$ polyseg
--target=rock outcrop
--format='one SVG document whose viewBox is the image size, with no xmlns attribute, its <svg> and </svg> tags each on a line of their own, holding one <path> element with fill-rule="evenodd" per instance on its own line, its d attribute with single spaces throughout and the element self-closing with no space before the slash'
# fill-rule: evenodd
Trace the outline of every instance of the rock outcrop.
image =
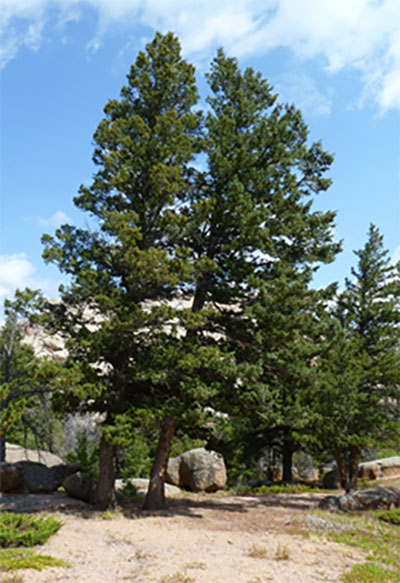
<svg viewBox="0 0 400 583">
<path fill-rule="evenodd" d="M 91 502 L 93 498 L 94 490 L 94 485 L 90 477 L 86 472 L 78 471 L 67 476 L 62 483 L 63 487 L 69 496 L 85 502 Z"/>
<path fill-rule="evenodd" d="M 60 464 L 48 467 L 44 464 L 37 462 L 23 460 L 15 463 L 10 463 L 4 462 L 0 464 L 0 491 L 7 493 L 19 493 L 23 492 L 36 493 L 43 493 L 56 491 L 67 477 L 81 469 L 79 466 L 64 464 Z"/>
<path fill-rule="evenodd" d="M 62 464 L 64 463 L 62 459 L 55 454 L 42 450 L 33 450 L 25 448 L 23 446 L 7 443 L 6 444 L 6 461 L 9 463 L 15 463 L 21 461 L 26 461 L 39 462 L 49 467 Z"/>
<path fill-rule="evenodd" d="M 142 496 L 146 496 L 150 480 L 146 478 L 130 478 L 127 483 L 131 484 L 136 489 L 137 495 Z M 181 491 L 180 488 L 169 484 L 165 484 L 165 492 L 166 496 L 180 495 Z M 123 479 L 115 479 L 115 488 L 116 492 L 123 492 L 125 484 Z"/>
<path fill-rule="evenodd" d="M 203 491 L 208 492 L 214 492 L 224 487 L 227 479 L 225 465 L 222 455 L 213 451 L 209 451 L 204 448 L 198 448 L 189 451 L 175 458 L 171 458 L 168 464 L 166 482 L 195 492 Z"/>
<path fill-rule="evenodd" d="M 342 488 L 341 484 L 341 480 L 339 470 L 335 467 L 325 473 L 322 480 L 322 488 L 329 490 L 336 490 Z"/>
<path fill-rule="evenodd" d="M 380 488 L 356 491 L 351 493 L 339 496 L 328 496 L 320 501 L 319 506 L 322 510 L 336 511 L 340 510 L 346 512 L 377 509 L 389 509 L 395 507 L 400 507 L 400 490 L 392 486 L 387 488 Z"/>
<path fill-rule="evenodd" d="M 385 458 L 362 463 L 359 466 L 359 478 L 363 478 L 369 480 L 383 479 L 398 476 L 400 476 L 400 456 L 392 456 L 394 457 Z"/>
</svg>

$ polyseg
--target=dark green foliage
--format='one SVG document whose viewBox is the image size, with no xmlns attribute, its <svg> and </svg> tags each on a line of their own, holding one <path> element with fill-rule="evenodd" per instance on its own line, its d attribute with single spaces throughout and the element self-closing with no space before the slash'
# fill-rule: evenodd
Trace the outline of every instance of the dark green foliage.
<svg viewBox="0 0 400 583">
<path fill-rule="evenodd" d="M 99 490 L 110 493 L 116 446 L 146 448 L 142 437 L 127 434 L 126 414 L 134 409 L 146 410 L 162 427 L 153 477 L 161 482 L 175 427 L 194 427 L 206 424 L 205 404 L 234 415 L 243 410 L 245 388 L 260 376 L 262 348 L 250 360 L 244 347 L 253 336 L 251 320 L 256 313 L 253 303 L 263 301 L 261 288 L 275 280 L 277 261 L 304 283 L 301 274 L 315 268 L 317 263 L 331 261 L 340 246 L 332 242 L 333 213 L 313 212 L 311 197 L 327 189 L 331 181 L 324 177 L 333 159 L 318 143 L 308 144 L 308 131 L 298 109 L 278 104 L 269 84 L 250 68 L 241 73 L 237 61 L 219 51 L 207 76 L 211 92 L 206 115 L 194 109 L 198 99 L 193 67 L 181 59 L 179 42 L 172 34 L 156 35 L 132 66 L 119 100 L 112 100 L 105 106 L 105 116 L 94 136 L 95 149 L 93 159 L 98 169 L 90 186 L 83 186 L 74 203 L 93 218 L 93 229 L 80 229 L 66 224 L 53 237 L 44 236 L 46 258 L 72 277 L 72 284 L 63 291 L 63 304 L 51 312 L 52 324 L 69 334 L 70 363 L 78 363 L 87 384 L 60 395 L 59 406 L 94 410 L 105 414 L 102 466 L 107 458 L 108 469 L 100 470 Z M 204 170 L 196 170 L 193 163 L 197 154 L 205 156 Z M 275 394 L 275 386 L 267 389 Z"/>
<path fill-rule="evenodd" d="M 52 517 L 42 518 L 38 518 L 33 515 L 25 514 L 15 514 L 6 512 L 2 512 L 0 519 L 0 547 L 6 548 L 22 546 L 27 547 L 45 543 L 51 535 L 55 534 L 63 524 Z"/>
<path fill-rule="evenodd" d="M 314 393 L 313 407 L 319 419 L 314 435 L 320 442 L 321 447 L 335 455 L 345 485 L 346 474 L 349 487 L 357 487 L 357 469 L 362 449 L 379 447 L 385 439 L 398 439 L 400 368 L 400 275 L 399 264 L 392 267 L 383 244 L 383 239 L 376 227 L 371 225 L 365 247 L 356 253 L 359 259 L 357 268 L 352 270 L 353 280 L 346 280 L 345 290 L 338 296 L 337 304 L 331 314 L 331 325 L 327 336 L 326 351 L 319 364 L 321 373 L 319 389 Z"/>
<path fill-rule="evenodd" d="M 22 342 L 25 330 L 33 327 L 37 324 L 44 301 L 40 292 L 27 289 L 23 291 L 17 290 L 14 299 L 5 301 L 5 309 L 6 321 L 0 332 L 0 460 L 4 460 L 5 452 L 4 445 L 6 437 L 12 442 L 49 450 L 53 450 L 55 443 L 55 434 L 59 426 L 51 408 L 51 399 L 54 391 L 62 385 L 64 376 L 61 365 L 49 359 L 35 357 L 32 347 Z"/>
</svg>

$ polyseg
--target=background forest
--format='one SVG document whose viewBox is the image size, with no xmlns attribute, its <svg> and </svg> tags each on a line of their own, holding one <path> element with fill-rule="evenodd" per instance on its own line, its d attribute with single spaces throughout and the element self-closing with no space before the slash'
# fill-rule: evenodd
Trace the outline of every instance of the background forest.
<svg viewBox="0 0 400 583">
<path fill-rule="evenodd" d="M 251 68 L 241 71 L 236 60 L 219 50 L 206 76 L 209 89 L 206 108 L 199 108 L 194 67 L 182 58 L 178 39 L 172 34 L 157 34 L 132 65 L 119 99 L 109 101 L 94 136 L 93 160 L 97 169 L 91 184 L 82 186 L 73 203 L 87 214 L 87 229 L 65 223 L 53 236 L 43 235 L 45 261 L 55 264 L 71 281 L 60 289 L 61 302 L 48 302 L 39 291 L 24 290 L 5 303 L 6 321 L 0 335 L 1 407 L 0 454 L 4 460 L 4 442 L 36 444 L 88 465 L 98 480 L 96 500 L 105 506 L 114 504 L 114 477 L 151 476 L 145 508 L 164 506 L 164 476 L 169 457 L 201 443 L 224 454 L 231 485 L 264 476 L 268 466 L 282 464 L 284 482 L 292 482 L 292 465 L 323 464 L 335 459 L 346 487 L 356 488 L 358 462 L 373 455 L 394 453 L 398 436 L 400 369 L 400 264 L 391 265 L 379 229 L 371 223 L 364 247 L 356 252 L 355 265 L 341 289 L 337 283 L 316 291 L 311 278 L 320 265 L 334 261 L 341 247 L 334 239 L 335 212 L 315 211 L 312 203 L 331 186 L 327 174 L 333 159 L 320 142 L 310 143 L 301 112 L 292 105 L 281 105 L 268 82 Z M 63 335 L 68 353 L 62 362 L 35 357 L 32 347 L 23 343 L 26 323 Z M 72 431 L 77 413 L 90 421 Z M 77 438 L 68 444 L 70 433 Z"/>
</svg>

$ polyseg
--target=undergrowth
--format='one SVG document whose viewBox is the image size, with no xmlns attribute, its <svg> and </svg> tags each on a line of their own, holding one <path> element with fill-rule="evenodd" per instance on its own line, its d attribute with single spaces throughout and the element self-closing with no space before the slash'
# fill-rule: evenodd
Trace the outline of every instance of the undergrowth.
<svg viewBox="0 0 400 583">
<path fill-rule="evenodd" d="M 257 487 L 246 485 L 241 485 L 234 488 L 230 489 L 229 494 L 240 495 L 249 495 L 258 496 L 282 494 L 291 494 L 314 493 L 328 493 L 330 491 L 310 486 L 306 484 L 298 483 L 293 484 L 280 484 L 262 485 Z"/>
<path fill-rule="evenodd" d="M 16 514 L 4 512 L 0 515 L 0 572 L 29 568 L 40 570 L 47 566 L 68 566 L 65 562 L 56 559 L 48 555 L 41 555 L 25 548 L 45 543 L 51 535 L 57 532 L 62 525 L 62 523 L 52 517 L 42 518 L 29 514 Z M 20 576 L 17 574 L 3 580 L 10 582 L 22 580 Z"/>
<path fill-rule="evenodd" d="M 387 583 L 400 581 L 399 558 L 399 529 L 395 523 L 389 523 L 397 513 L 392 511 L 378 511 L 359 514 L 353 513 L 343 514 L 320 512 L 310 516 L 315 518 L 310 522 L 316 524 L 320 521 L 323 535 L 333 541 L 362 549 L 366 554 L 366 562 L 355 565 L 350 572 L 343 574 L 341 579 L 345 583 Z M 382 521 L 382 516 L 385 516 L 386 522 Z"/>
<path fill-rule="evenodd" d="M 56 533 L 63 524 L 52 517 L 42 518 L 38 518 L 32 515 L 26 514 L 16 514 L 4 512 L 0 516 L 0 547 L 5 548 L 23 546 L 28 547 L 40 544 L 44 544 L 52 534 Z"/>
<path fill-rule="evenodd" d="M 36 554 L 33 550 L 22 548 L 14 549 L 16 548 L 0 550 L 0 571 L 6 571 L 29 568 L 41 571 L 44 567 L 51 566 L 68 566 L 64 561 L 58 560 L 48 555 L 42 555 Z"/>
</svg>

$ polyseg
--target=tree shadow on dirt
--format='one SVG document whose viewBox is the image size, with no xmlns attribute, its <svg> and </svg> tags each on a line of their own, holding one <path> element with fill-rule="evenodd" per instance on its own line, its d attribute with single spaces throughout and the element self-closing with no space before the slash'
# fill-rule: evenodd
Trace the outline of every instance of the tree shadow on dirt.
<svg viewBox="0 0 400 583">
<path fill-rule="evenodd" d="M 149 511 L 142 508 L 145 496 L 138 496 L 132 501 L 118 504 L 114 510 L 100 510 L 93 506 L 71 498 L 60 492 L 50 494 L 23 494 L 5 497 L 1 497 L 2 504 L 0 509 L 15 512 L 28 512 L 33 513 L 44 512 L 55 512 L 67 515 L 73 515 L 89 519 L 112 519 L 120 516 L 133 519 L 137 518 L 183 516 L 201 519 L 207 511 L 212 510 L 235 514 L 244 514 L 258 509 L 269 508 L 279 508 L 291 510 L 302 510 L 306 511 L 317 506 L 318 502 L 325 495 L 289 494 L 258 496 L 227 496 L 219 494 L 197 494 L 189 493 L 167 498 L 167 508 L 160 510 Z"/>
</svg>

